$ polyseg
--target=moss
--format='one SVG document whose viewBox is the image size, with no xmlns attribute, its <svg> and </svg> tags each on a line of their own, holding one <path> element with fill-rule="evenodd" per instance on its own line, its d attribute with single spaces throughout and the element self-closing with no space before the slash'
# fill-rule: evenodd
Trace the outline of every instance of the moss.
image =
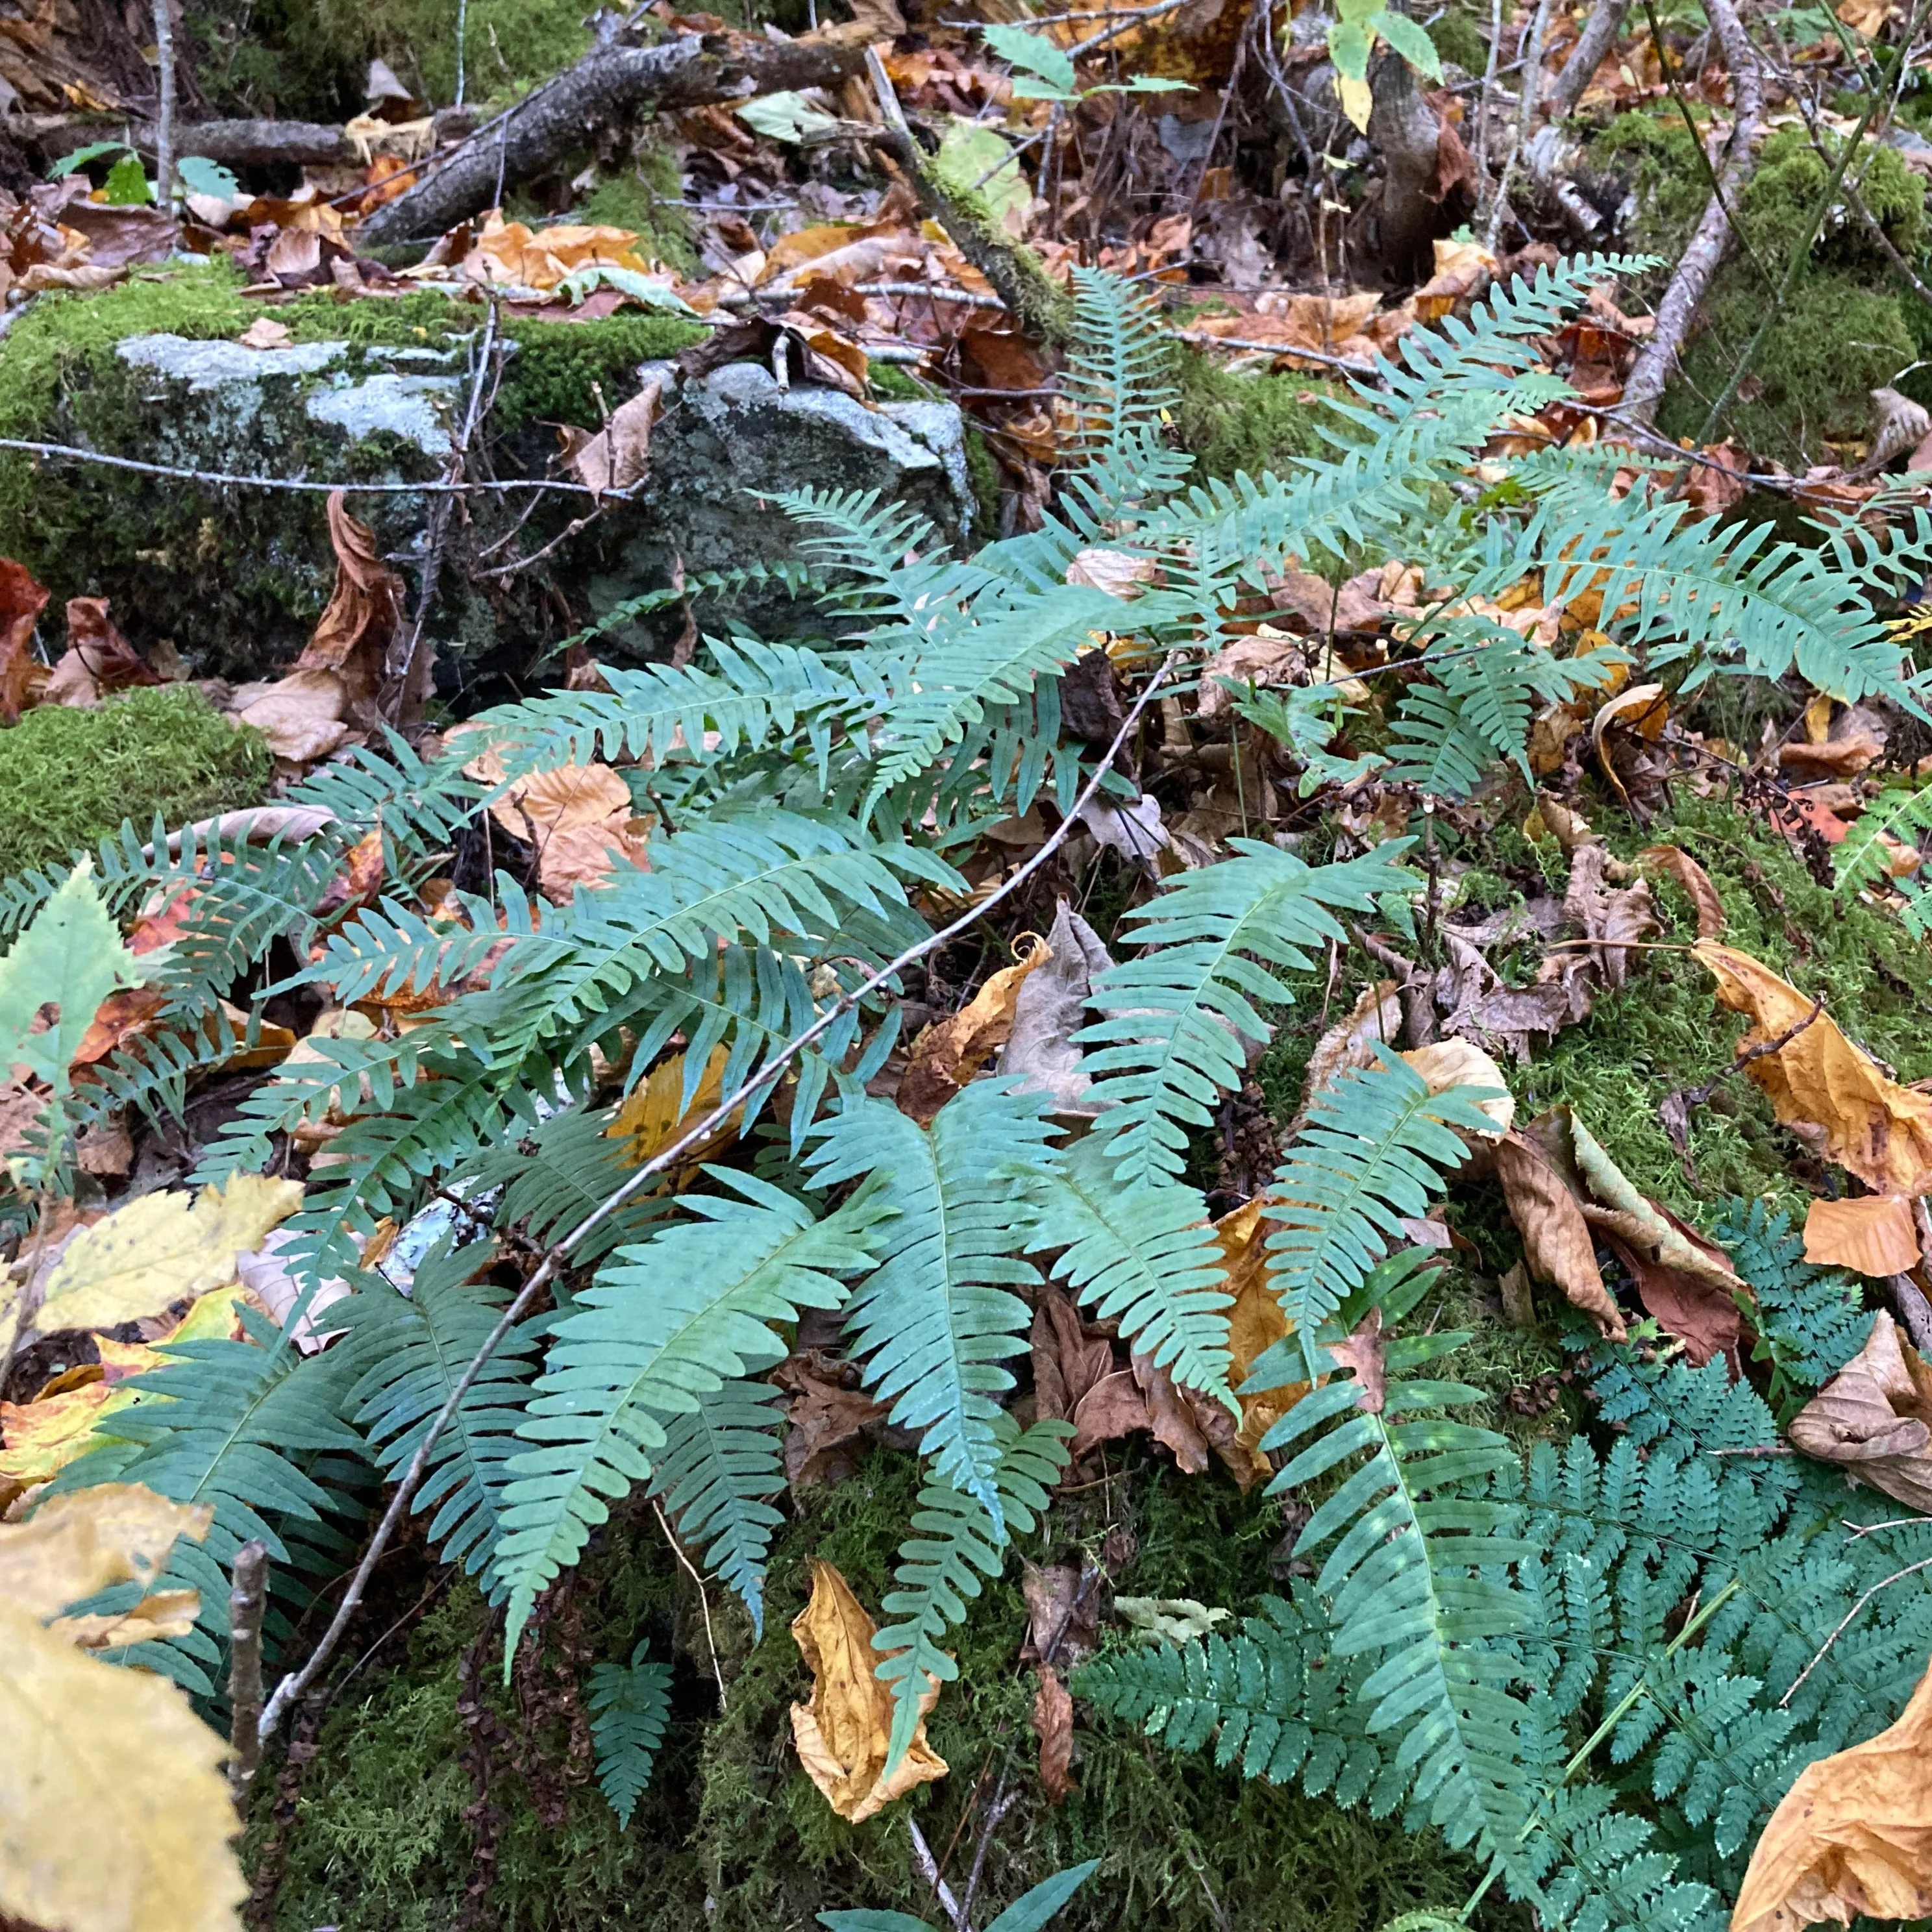
<svg viewBox="0 0 1932 1932">
<path fill-rule="evenodd" d="M 1488 48 L 1473 17 L 1460 9 L 1451 8 L 1426 24 L 1425 30 L 1442 61 L 1460 66 L 1467 74 L 1480 75 L 1486 70 Z"/>
<path fill-rule="evenodd" d="M 1257 477 L 1267 470 L 1282 471 L 1294 458 L 1326 454 L 1332 446 L 1324 431 L 1339 432 L 1344 420 L 1324 405 L 1324 400 L 1343 393 L 1336 386 L 1295 374 L 1238 374 L 1190 350 L 1177 358 L 1180 395 L 1173 412 L 1180 442 L 1194 453 L 1198 480 L 1230 480 L 1239 472 Z"/>
<path fill-rule="evenodd" d="M 510 362 L 493 416 L 493 426 L 507 434 L 529 423 L 566 423 L 594 427 L 602 418 L 597 391 L 612 409 L 634 392 L 638 364 L 670 357 L 706 336 L 704 328 L 670 316 L 623 312 L 596 324 L 583 324 L 520 320 L 506 326 L 519 352 Z"/>
<path fill-rule="evenodd" d="M 166 686 L 111 697 L 95 710 L 46 705 L 28 712 L 17 726 L 0 730 L 0 877 L 61 861 L 117 830 L 125 818 L 144 832 L 158 811 L 171 825 L 260 800 L 271 776 L 272 757 L 260 732 L 236 728 L 213 711 L 197 689 Z"/>
<path fill-rule="evenodd" d="M 465 43 L 467 95 L 472 102 L 507 100 L 570 64 L 588 50 L 592 42 L 581 0 L 468 0 Z M 457 0 L 388 0 L 382 8 L 370 8 L 358 0 L 314 0 L 314 22 L 318 33 L 331 46 L 355 55 L 362 62 L 380 56 L 424 100 L 444 104 L 455 98 Z"/>
<path fill-rule="evenodd" d="M 633 158 L 629 171 L 606 176 L 573 210 L 574 220 L 632 230 L 639 235 L 643 250 L 688 277 L 697 274 L 700 266 L 690 214 L 676 204 L 682 194 L 681 177 L 674 158 L 662 148 L 648 147 Z"/>
</svg>

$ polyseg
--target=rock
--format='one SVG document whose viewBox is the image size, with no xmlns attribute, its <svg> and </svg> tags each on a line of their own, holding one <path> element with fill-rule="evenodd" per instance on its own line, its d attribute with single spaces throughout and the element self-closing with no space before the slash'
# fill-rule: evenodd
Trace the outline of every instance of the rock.
<svg viewBox="0 0 1932 1932">
<path fill-rule="evenodd" d="M 862 404 L 839 392 L 802 385 L 782 390 L 763 365 L 737 363 L 668 392 L 644 492 L 566 536 L 587 505 L 576 496 L 478 497 L 452 525 L 431 635 L 447 689 L 506 673 L 519 684 L 554 642 L 628 598 L 668 584 L 679 560 L 690 574 L 797 556 L 802 532 L 769 498 L 788 490 L 877 491 L 921 512 L 955 544 L 968 537 L 973 506 L 960 412 L 938 401 Z M 466 395 L 472 332 L 416 328 L 419 345 L 329 338 L 256 350 L 232 339 L 152 328 L 67 359 L 54 400 L 28 432 L 38 438 L 199 472 L 410 484 L 441 477 Z M 171 644 L 190 674 L 242 682 L 273 674 L 298 653 L 328 596 L 334 573 L 321 494 L 206 484 L 53 461 L 0 489 L 0 554 L 16 555 L 61 597 L 100 595 L 138 648 Z M 637 335 L 593 323 L 511 327 L 508 370 L 483 436 L 489 472 L 500 478 L 555 476 L 559 421 L 594 427 L 592 394 L 613 406 L 670 364 L 611 357 Z M 408 488 L 356 495 L 352 506 L 415 586 L 434 496 Z M 782 632 L 798 614 L 776 593 L 748 597 L 733 608 L 736 622 Z M 530 571 L 486 580 L 468 575 L 469 557 L 495 544 L 485 568 L 542 549 L 562 538 Z M 604 656 L 648 652 L 667 633 L 630 625 L 599 644 Z M 0 392 L 7 385 L 8 344 L 0 343 Z"/>
</svg>

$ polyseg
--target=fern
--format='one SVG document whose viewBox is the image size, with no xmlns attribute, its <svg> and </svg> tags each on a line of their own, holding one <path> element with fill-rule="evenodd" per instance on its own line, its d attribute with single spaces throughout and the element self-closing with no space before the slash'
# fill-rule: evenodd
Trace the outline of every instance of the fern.
<svg viewBox="0 0 1932 1932">
<path fill-rule="evenodd" d="M 1840 892 L 1851 892 L 1881 882 L 1892 883 L 1894 849 L 1898 844 L 1915 848 L 1918 838 L 1932 826 L 1932 783 L 1916 790 L 1900 789 L 1890 791 L 1862 814 L 1832 851 L 1837 885 Z"/>
<path fill-rule="evenodd" d="M 667 1419 L 698 1411 L 708 1396 L 784 1354 L 768 1323 L 795 1319 L 800 1306 L 835 1307 L 844 1298 L 841 1278 L 862 1271 L 874 1258 L 875 1224 L 890 1210 L 879 1190 L 866 1192 L 820 1222 L 790 1196 L 748 1176 L 718 1174 L 743 1198 L 686 1196 L 683 1204 L 698 1217 L 619 1251 L 558 1324 L 519 1436 L 526 1447 L 510 1460 L 494 1577 L 509 1594 L 506 1660 L 539 1593 L 578 1558 L 592 1528 L 608 1518 L 608 1503 L 651 1475 L 669 1447 Z"/>
<path fill-rule="evenodd" d="M 627 1828 L 639 1798 L 648 1786 L 670 1718 L 670 1667 L 647 1660 L 648 1639 L 639 1642 L 628 1666 L 600 1662 L 590 1672 L 588 1700 L 599 1784 L 618 1820 L 620 1829 Z"/>
<path fill-rule="evenodd" d="M 1088 1099 L 1101 1108 L 1119 1183 L 1130 1186 L 1178 1178 L 1184 1162 L 1186 1129 L 1208 1125 L 1218 1095 L 1238 1086 L 1244 1070 L 1244 1049 L 1266 1042 L 1269 1030 L 1253 1003 L 1289 1004 L 1292 992 L 1268 966 L 1306 969 L 1316 948 L 1346 938 L 1329 909 L 1368 911 L 1382 894 L 1405 892 L 1413 881 L 1390 862 L 1406 848 L 1406 841 L 1384 844 L 1369 856 L 1315 868 L 1261 841 L 1236 839 L 1234 858 L 1174 878 L 1153 905 L 1131 910 L 1142 955 L 1097 976 L 1088 1004 L 1105 1016 L 1074 1036 L 1096 1078 Z"/>
<path fill-rule="evenodd" d="M 1858 1353 L 1870 1336 L 1873 1318 L 1864 1307 L 1862 1289 L 1856 1280 L 1841 1270 L 1820 1268 L 1804 1262 L 1803 1237 L 1793 1231 L 1785 1212 L 1771 1213 L 1762 1202 L 1732 1198 L 1712 1230 L 1714 1238 L 1731 1250 L 1736 1270 L 1753 1292 L 1760 1343 L 1756 1358 L 1772 1360 L 1780 1382 L 1806 1392 L 1820 1387 Z"/>
<path fill-rule="evenodd" d="M 877 1176 L 877 1202 L 893 1216 L 880 1230 L 883 1257 L 853 1297 L 847 1319 L 870 1388 L 889 1405 L 892 1421 L 916 1432 L 939 1477 L 981 1505 L 998 1544 L 1004 1540 L 997 1396 L 1015 1386 L 1001 1360 L 1024 1353 L 1031 1310 L 1009 1290 L 1038 1284 L 1037 1270 L 1016 1256 L 1029 1231 L 1029 1190 L 1053 1167 L 1040 1095 L 1009 1094 L 991 1081 L 969 1085 L 923 1130 L 892 1108 L 868 1099 L 848 1102 L 827 1124 L 811 1162 L 817 1184 L 829 1187 L 866 1174 Z"/>
<path fill-rule="evenodd" d="M 958 1675 L 956 1660 L 939 1646 L 944 1631 L 964 1619 L 967 1601 L 979 1596 L 982 1579 L 998 1575 L 1010 1538 L 1030 1531 L 1046 1509 L 1048 1490 L 1064 1472 L 1070 1424 L 1038 1421 L 1023 1432 L 1002 1413 L 993 1426 L 997 1507 L 989 1510 L 980 1498 L 943 1480 L 929 1480 L 920 1490 L 911 1526 L 916 1534 L 902 1546 L 895 1588 L 884 1600 L 888 1624 L 874 1635 L 874 1648 L 883 1654 L 875 1674 L 895 1689 L 894 1720 L 888 1752 L 888 1768 L 898 1763 L 911 1743 L 927 1683 L 952 1682 Z"/>
<path fill-rule="evenodd" d="M 1030 1252 L 1060 1250 L 1052 1272 L 1070 1284 L 1097 1319 L 1118 1322 L 1120 1336 L 1183 1384 L 1228 1399 L 1228 1306 L 1222 1259 L 1203 1197 L 1193 1187 L 1160 1183 L 1122 1192 L 1115 1184 L 1105 1142 L 1090 1136 L 1071 1150 L 1062 1168 L 1046 1178 L 1038 1196 L 1039 1219 L 1028 1245 Z"/>
<path fill-rule="evenodd" d="M 1316 1099 L 1306 1125 L 1278 1169 L 1269 1194 L 1270 1216 L 1282 1224 L 1268 1240 L 1271 1280 L 1311 1375 L 1319 1368 L 1313 1340 L 1316 1331 L 1401 1235 L 1400 1220 L 1423 1215 L 1443 1171 L 1460 1165 L 1468 1150 L 1455 1130 L 1481 1136 L 1495 1130 L 1474 1102 L 1478 1090 L 1456 1088 L 1432 1096 L 1419 1075 L 1384 1050 L 1378 1048 L 1381 1063 L 1373 1069 L 1346 1072 Z"/>
<path fill-rule="evenodd" d="M 399 1478 L 497 1321 L 508 1295 L 476 1277 L 490 1266 L 496 1252 L 488 1243 L 453 1249 L 442 1241 L 416 1268 L 409 1295 L 400 1294 L 380 1276 L 364 1276 L 358 1292 L 332 1310 L 328 1320 L 350 1330 L 341 1347 L 341 1372 L 355 1377 L 346 1405 L 368 1440 L 372 1456 L 388 1480 Z M 535 1339 L 527 1328 L 510 1336 L 486 1361 L 432 1450 L 429 1474 L 411 1502 L 414 1514 L 435 1511 L 426 1532 L 446 1561 L 474 1575 L 488 1564 L 500 1534 L 503 1498 L 524 1400 L 534 1374 Z"/>
</svg>

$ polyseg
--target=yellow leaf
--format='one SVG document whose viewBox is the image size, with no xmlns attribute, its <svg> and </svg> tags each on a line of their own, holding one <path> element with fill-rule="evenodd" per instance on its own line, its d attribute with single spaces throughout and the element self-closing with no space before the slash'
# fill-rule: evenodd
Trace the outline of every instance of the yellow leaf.
<svg viewBox="0 0 1932 1932">
<path fill-rule="evenodd" d="M 1496 1122 L 1498 1133 L 1507 1132 L 1514 1124 L 1516 1104 L 1508 1092 L 1507 1081 L 1495 1058 L 1472 1042 L 1457 1035 L 1397 1055 L 1424 1081 L 1432 1096 L 1459 1086 L 1489 1089 L 1497 1096 L 1477 1103 L 1478 1110 Z"/>
<path fill-rule="evenodd" d="M 1236 1387 L 1242 1418 L 1236 1438 L 1238 1447 L 1249 1456 L 1258 1474 L 1271 1474 L 1271 1466 L 1257 1447 L 1262 1436 L 1312 1386 L 1306 1382 L 1297 1382 L 1252 1395 L 1240 1394 L 1238 1387 L 1260 1354 L 1289 1333 L 1289 1326 L 1268 1278 L 1265 1242 L 1271 1228 L 1263 1219 L 1265 1200 L 1259 1197 L 1214 1223 L 1227 1276 L 1223 1287 L 1234 1299 L 1228 1312 L 1232 1382 Z"/>
<path fill-rule="evenodd" d="M 1019 962 L 993 972 L 967 1006 L 927 1029 L 916 1043 L 896 1096 L 898 1109 L 922 1125 L 929 1125 L 943 1105 L 973 1078 L 992 1052 L 1010 1039 L 1019 988 L 1030 973 L 1054 957 L 1049 944 L 1032 934 L 1030 950 Z"/>
<path fill-rule="evenodd" d="M 1876 1192 L 1917 1196 L 1932 1191 L 1932 1096 L 1897 1085 L 1821 1011 L 1812 1018 L 1813 1003 L 1757 960 L 1733 948 L 1702 940 L 1691 950 L 1717 979 L 1716 996 L 1724 1006 L 1749 1016 L 1754 1023 L 1739 1048 L 1761 1046 L 1790 1034 L 1784 1045 L 1749 1062 L 1744 1071 L 1768 1096 L 1778 1119 L 1818 1153 L 1846 1168 Z"/>
<path fill-rule="evenodd" d="M 1372 106 L 1372 94 L 1366 80 L 1338 75 L 1336 82 L 1340 102 L 1347 118 L 1359 131 L 1366 133 Z"/>
<path fill-rule="evenodd" d="M 187 1194 L 169 1190 L 142 1196 L 80 1233 L 67 1248 L 50 1280 L 35 1326 L 43 1335 L 65 1328 L 104 1328 L 160 1313 L 175 1301 L 190 1298 L 234 1279 L 236 1256 L 259 1246 L 268 1232 L 301 1204 L 302 1184 L 256 1175 L 236 1175 L 221 1189 L 205 1188 L 191 1203 Z"/>
<path fill-rule="evenodd" d="M 861 1822 L 920 1784 L 946 1775 L 949 1768 L 928 1744 L 923 1717 L 937 1700 L 939 1686 L 930 1680 L 921 1701 L 922 1717 L 909 1748 L 890 1778 L 884 1778 L 892 1725 L 894 1694 L 874 1674 L 882 1654 L 872 1647 L 876 1627 L 838 1570 L 814 1558 L 812 1596 L 790 1628 L 814 1681 L 811 1703 L 790 1706 L 794 1739 L 803 1767 L 836 1813 L 854 1823 Z"/>
<path fill-rule="evenodd" d="M 1811 1764 L 1802 1773 L 1773 1813 L 1753 1852 L 1732 1918 L 1732 1932 L 1787 1932 L 1826 1920 L 1848 1925 L 1862 1915 L 1879 1920 L 1915 1920 L 1932 1912 L 1932 1670 L 1928 1670 L 1900 1719 L 1877 1737 Z"/>
<path fill-rule="evenodd" d="M 682 1104 L 686 1063 L 684 1054 L 673 1054 L 652 1069 L 644 1082 L 632 1093 L 606 1130 L 607 1138 L 630 1139 L 624 1158 L 632 1165 L 642 1166 L 712 1110 L 723 1096 L 722 1075 L 729 1054 L 722 1044 L 712 1049 L 688 1108 Z M 736 1132 L 736 1121 L 722 1123 L 720 1128 L 688 1151 L 693 1162 L 704 1157 Z"/>
<path fill-rule="evenodd" d="M 85 1379 L 65 1378 L 30 1404 L 0 1403 L 0 1480 L 29 1484 L 45 1482 L 94 1445 L 94 1436 L 104 1418 L 130 1404 L 134 1394 L 117 1385 L 164 1362 L 160 1354 L 142 1344 L 119 1344 L 103 1337 L 95 1339 L 101 1362 L 88 1366 Z"/>
<path fill-rule="evenodd" d="M 212 1508 L 176 1504 L 137 1484 L 104 1484 L 47 1499 L 25 1522 L 0 1524 L 0 1600 L 35 1618 L 50 1618 L 68 1605 L 116 1584 L 158 1576 L 178 1536 L 202 1540 L 212 1521 Z"/>
<path fill-rule="evenodd" d="M 160 1677 L 96 1660 L 42 1627 L 32 1611 L 0 1603 L 0 1915 L 68 1932 L 235 1932 L 246 1887 L 228 1842 L 237 1828 L 226 1782 L 217 1768 L 228 1751 L 225 1741 L 194 1714 L 181 1690 Z"/>
</svg>

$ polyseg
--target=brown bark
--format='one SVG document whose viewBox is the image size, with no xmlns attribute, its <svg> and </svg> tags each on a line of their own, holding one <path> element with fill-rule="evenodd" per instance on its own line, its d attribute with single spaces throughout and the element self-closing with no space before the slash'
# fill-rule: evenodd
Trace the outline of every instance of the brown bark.
<svg viewBox="0 0 1932 1932">
<path fill-rule="evenodd" d="M 1447 194 L 1466 173 L 1445 180 L 1444 130 L 1442 118 L 1422 95 L 1408 62 L 1391 49 L 1384 49 L 1370 76 L 1372 104 L 1366 135 L 1384 157 L 1384 171 L 1378 216 L 1381 261 L 1390 280 L 1400 283 L 1424 279 L 1430 270 L 1430 242 L 1454 226 L 1456 217 L 1444 211 Z"/>
<path fill-rule="evenodd" d="M 1563 119 L 1574 112 L 1580 98 L 1616 40 L 1630 10 L 1632 0 L 1597 0 L 1567 63 L 1549 89 L 1546 98 L 1550 119 Z"/>
<path fill-rule="evenodd" d="M 496 204 L 499 182 L 515 182 L 536 175 L 600 129 L 639 112 L 673 110 L 772 92 L 838 82 L 862 64 L 863 48 L 850 43 L 757 42 L 730 35 L 685 36 L 650 48 L 615 46 L 596 51 L 452 151 L 425 164 L 416 186 L 380 208 L 362 226 L 361 238 L 378 244 L 436 236 Z"/>
<path fill-rule="evenodd" d="M 1732 0 L 1707 0 L 1706 11 L 1732 76 L 1734 123 L 1712 195 L 1658 307 L 1653 334 L 1640 355 L 1624 387 L 1622 413 L 1643 424 L 1652 424 L 1698 308 L 1732 239 L 1731 218 L 1756 167 L 1754 144 L 1762 110 L 1762 74 L 1755 50 Z"/>
</svg>

